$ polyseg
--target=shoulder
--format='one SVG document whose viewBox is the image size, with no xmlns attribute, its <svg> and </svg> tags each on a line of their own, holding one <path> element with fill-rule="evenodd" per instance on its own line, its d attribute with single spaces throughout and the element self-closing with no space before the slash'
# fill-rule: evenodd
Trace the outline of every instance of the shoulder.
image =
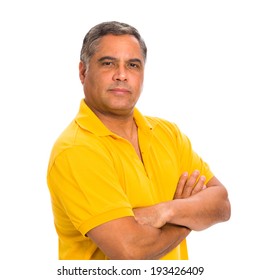
<svg viewBox="0 0 260 280">
<path fill-rule="evenodd" d="M 68 162 L 75 163 L 83 161 L 81 160 L 87 161 L 86 164 L 92 159 L 98 160 L 105 160 L 105 158 L 109 158 L 109 152 L 102 140 L 105 137 L 99 137 L 88 131 L 83 129 L 74 121 L 59 135 L 59 136 L 54 143 L 51 152 L 49 160 L 49 169 L 56 163 L 65 164 Z"/>
<path fill-rule="evenodd" d="M 176 135 L 181 134 L 181 132 L 178 126 L 178 125 L 173 122 L 171 122 L 167 120 L 157 117 L 155 117 L 145 116 L 146 119 L 150 124 L 155 132 L 158 131 L 163 131 L 163 132 L 172 134 L 178 136 Z"/>
<path fill-rule="evenodd" d="M 147 122 L 149 122 L 152 128 L 153 134 L 156 138 L 160 139 L 163 141 L 170 141 L 171 144 L 175 143 L 175 145 L 180 146 L 186 146 L 191 144 L 189 139 L 186 134 L 182 131 L 176 123 L 166 120 L 162 118 L 146 116 Z"/>
</svg>

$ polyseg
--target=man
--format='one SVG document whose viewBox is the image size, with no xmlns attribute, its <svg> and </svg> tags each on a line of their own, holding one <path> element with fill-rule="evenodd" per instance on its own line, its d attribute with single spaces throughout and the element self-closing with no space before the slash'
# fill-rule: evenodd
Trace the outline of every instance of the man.
<svg viewBox="0 0 260 280">
<path fill-rule="evenodd" d="M 61 135 L 55 144 L 50 159 L 47 178 L 52 201 L 55 225 L 59 240 L 59 259 L 188 259 L 186 238 L 192 230 L 202 230 L 220 222 L 227 221 L 230 216 L 230 205 L 226 189 L 210 170 L 208 165 L 193 151 L 187 137 L 181 133 L 176 125 L 162 119 L 143 116 L 135 107 L 142 90 L 145 63 L 147 51 L 145 43 L 136 29 L 124 23 L 106 22 L 93 27 L 86 36 L 83 42 L 79 67 L 79 76 L 83 87 L 85 98 L 81 102 L 79 112 L 74 120 Z"/>
</svg>

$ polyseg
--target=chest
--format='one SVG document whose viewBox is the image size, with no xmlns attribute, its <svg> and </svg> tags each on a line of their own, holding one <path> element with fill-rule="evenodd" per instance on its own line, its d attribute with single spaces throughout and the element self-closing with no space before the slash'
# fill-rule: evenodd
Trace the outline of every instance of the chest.
<svg viewBox="0 0 260 280">
<path fill-rule="evenodd" d="M 159 143 L 156 141 L 144 142 L 140 141 L 137 148 L 129 142 L 122 139 L 116 139 L 117 143 L 113 143 L 113 160 L 116 172 L 122 187 L 133 207 L 133 208 L 151 205 L 157 203 L 173 199 L 173 198 L 180 175 L 180 170 L 178 162 L 178 157 L 173 146 Z"/>
</svg>

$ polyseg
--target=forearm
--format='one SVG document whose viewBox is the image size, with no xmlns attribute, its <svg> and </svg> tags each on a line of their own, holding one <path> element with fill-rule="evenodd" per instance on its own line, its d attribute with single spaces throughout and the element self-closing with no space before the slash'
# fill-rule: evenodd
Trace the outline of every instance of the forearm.
<svg viewBox="0 0 260 280">
<path fill-rule="evenodd" d="M 184 238 L 190 233 L 190 229 L 182 226 L 174 225 L 166 225 L 159 229 L 149 225 L 141 225 L 132 217 L 125 217 L 105 223 L 95 228 L 88 232 L 88 235 L 107 256 L 110 259 L 141 259 L 145 260 L 152 259 L 158 259 L 165 255 L 181 243 Z"/>
<path fill-rule="evenodd" d="M 135 237 L 132 241 L 136 251 L 134 254 L 135 256 L 139 256 L 138 259 L 159 259 L 164 256 L 179 245 L 188 235 L 191 231 L 189 228 L 177 225 L 167 224 L 160 229 L 149 227 L 147 234 L 142 234 Z M 142 227 L 146 227 L 144 224 Z"/>
<path fill-rule="evenodd" d="M 205 229 L 217 223 L 225 221 L 229 219 L 230 215 L 230 206 L 225 187 L 214 186 L 216 187 L 210 187 L 194 195 L 184 199 L 178 199 L 167 202 L 165 206 L 166 212 L 166 216 L 165 218 L 166 222 L 185 226 L 193 230 L 197 230 L 197 231 Z"/>
</svg>

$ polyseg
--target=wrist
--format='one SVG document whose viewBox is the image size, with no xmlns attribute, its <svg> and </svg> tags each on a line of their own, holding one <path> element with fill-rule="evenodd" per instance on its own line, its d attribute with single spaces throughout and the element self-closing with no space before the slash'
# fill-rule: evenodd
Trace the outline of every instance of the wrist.
<svg viewBox="0 0 260 280">
<path fill-rule="evenodd" d="M 177 215 L 178 211 L 178 200 L 173 200 L 166 202 L 164 206 L 165 208 L 164 213 L 165 211 L 164 218 L 166 222 L 167 223 L 174 224 L 178 224 L 176 220 Z"/>
<path fill-rule="evenodd" d="M 163 208 L 161 212 L 163 217 L 163 220 L 165 221 L 165 225 L 167 223 L 173 223 L 174 217 L 174 206 L 172 202 L 174 201 L 168 201 L 163 203 Z"/>
</svg>

